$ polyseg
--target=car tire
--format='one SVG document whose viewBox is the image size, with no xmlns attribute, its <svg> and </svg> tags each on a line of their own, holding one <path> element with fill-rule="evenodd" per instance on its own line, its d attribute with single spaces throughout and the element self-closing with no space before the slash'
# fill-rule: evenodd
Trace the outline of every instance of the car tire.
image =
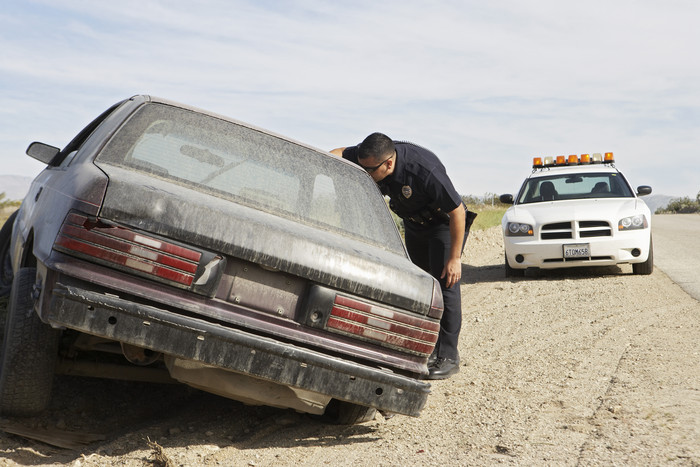
<svg viewBox="0 0 700 467">
<path fill-rule="evenodd" d="M 376 413 L 376 409 L 348 402 L 332 399 L 326 409 L 324 416 L 335 424 L 342 425 L 352 425 L 374 420 Z"/>
<path fill-rule="evenodd" d="M 507 256 L 506 255 L 504 264 L 505 268 L 505 277 L 524 277 L 525 270 L 523 269 L 515 269 L 510 266 L 508 262 Z"/>
<path fill-rule="evenodd" d="M 11 289 L 13 276 L 10 249 L 11 238 L 14 221 L 17 215 L 18 211 L 14 211 L 10 216 L 0 230 L 0 298 L 8 295 Z"/>
<path fill-rule="evenodd" d="M 0 356 L 0 414 L 14 416 L 31 416 L 41 412 L 49 405 L 57 357 L 60 332 L 41 321 L 33 309 L 32 288 L 36 279 L 36 268 L 21 268 L 15 276 L 10 294 L 4 336 Z"/>
<path fill-rule="evenodd" d="M 653 243 L 650 237 L 649 254 L 647 260 L 641 263 L 635 263 L 632 265 L 633 269 L 633 274 L 638 275 L 650 275 L 653 271 Z"/>
</svg>

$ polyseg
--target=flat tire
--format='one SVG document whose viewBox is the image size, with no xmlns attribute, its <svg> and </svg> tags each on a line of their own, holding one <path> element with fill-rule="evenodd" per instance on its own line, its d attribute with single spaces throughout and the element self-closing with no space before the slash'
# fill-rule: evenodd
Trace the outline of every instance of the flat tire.
<svg viewBox="0 0 700 467">
<path fill-rule="evenodd" d="M 60 332 L 40 320 L 34 309 L 34 301 L 32 297 L 32 291 L 36 278 L 36 268 L 21 268 L 14 277 L 8 305 L 8 310 L 0 356 L 0 414 L 12 416 L 33 416 L 45 410 L 50 400 L 57 356 Z"/>
</svg>

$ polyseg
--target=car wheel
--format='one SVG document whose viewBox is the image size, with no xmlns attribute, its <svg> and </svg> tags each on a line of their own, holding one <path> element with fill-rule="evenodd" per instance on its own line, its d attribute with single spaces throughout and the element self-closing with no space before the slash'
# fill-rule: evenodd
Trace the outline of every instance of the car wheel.
<svg viewBox="0 0 700 467">
<path fill-rule="evenodd" d="M 341 425 L 352 425 L 373 420 L 376 414 L 376 409 L 347 402 L 334 399 L 333 398 L 326 408 L 324 416 L 332 421 L 333 423 Z"/>
<path fill-rule="evenodd" d="M 653 271 L 653 243 L 650 237 L 649 253 L 648 257 L 646 261 L 641 263 L 636 263 L 632 265 L 633 269 L 633 274 L 640 275 L 650 275 Z"/>
<path fill-rule="evenodd" d="M 525 270 L 523 269 L 515 269 L 510 266 L 508 262 L 507 255 L 505 258 L 505 277 L 524 277 L 524 274 Z"/>
<path fill-rule="evenodd" d="M 47 407 L 50 399 L 59 342 L 60 332 L 43 323 L 33 309 L 32 287 L 36 279 L 36 268 L 22 268 L 17 273 L 13 282 L 8 305 L 8 310 L 0 359 L 0 413 L 4 415 L 27 416 L 38 414 Z"/>
<path fill-rule="evenodd" d="M 13 224 L 18 212 L 19 211 L 14 211 L 10 216 L 0 230 L 0 297 L 3 297 L 9 294 L 12 284 L 12 279 L 13 277 L 10 250 L 10 246 Z"/>
</svg>

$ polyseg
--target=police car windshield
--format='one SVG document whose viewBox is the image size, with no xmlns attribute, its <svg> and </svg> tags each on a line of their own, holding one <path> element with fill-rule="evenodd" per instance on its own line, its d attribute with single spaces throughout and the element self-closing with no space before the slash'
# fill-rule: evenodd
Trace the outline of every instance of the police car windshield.
<svg viewBox="0 0 700 467">
<path fill-rule="evenodd" d="M 519 204 L 524 204 L 562 200 L 601 198 L 617 198 L 634 197 L 633 192 L 623 177 L 617 172 L 610 173 L 584 173 L 551 175 L 540 177 L 535 177 L 527 179 L 520 191 L 517 202 Z"/>
</svg>

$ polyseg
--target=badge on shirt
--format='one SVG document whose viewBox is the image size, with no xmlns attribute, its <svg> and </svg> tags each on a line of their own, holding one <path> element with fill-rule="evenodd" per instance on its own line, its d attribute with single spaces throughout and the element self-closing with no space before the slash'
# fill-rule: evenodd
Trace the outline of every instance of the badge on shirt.
<svg viewBox="0 0 700 467">
<path fill-rule="evenodd" d="M 403 195 L 406 199 L 410 198 L 412 195 L 412 190 L 410 186 L 406 185 L 402 187 L 401 191 Z"/>
</svg>

